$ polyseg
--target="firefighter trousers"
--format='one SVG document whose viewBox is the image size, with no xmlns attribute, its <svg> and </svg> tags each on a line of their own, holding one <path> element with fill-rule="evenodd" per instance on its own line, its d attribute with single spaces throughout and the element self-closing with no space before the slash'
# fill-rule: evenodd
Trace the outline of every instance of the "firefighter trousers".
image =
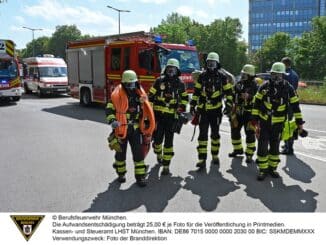
<svg viewBox="0 0 326 245">
<path fill-rule="evenodd" d="M 162 160 L 162 164 L 164 168 L 169 168 L 170 162 L 174 155 L 173 147 L 174 133 L 172 129 L 175 122 L 175 120 L 174 115 L 168 114 L 163 114 L 157 117 L 157 126 L 154 135 L 154 139 L 153 146 L 154 152 L 159 160 Z"/>
<path fill-rule="evenodd" d="M 222 114 L 220 110 L 209 110 L 207 111 L 201 112 L 200 116 L 199 129 L 198 145 L 197 148 L 198 158 L 200 163 L 204 163 L 206 161 L 207 157 L 208 137 L 208 133 L 210 127 L 211 130 L 211 152 L 213 159 L 217 159 L 218 157 L 220 145 L 220 138 L 219 129 L 222 118 Z"/>
<path fill-rule="evenodd" d="M 233 148 L 236 152 L 236 150 L 243 151 L 242 141 L 241 136 L 241 131 L 242 127 L 244 127 L 246 138 L 246 150 L 245 152 L 247 157 L 252 157 L 256 149 L 255 142 L 255 130 L 249 127 L 249 123 L 251 118 L 250 112 L 246 113 L 245 111 L 245 113 L 241 115 L 237 114 L 235 118 L 231 120 L 231 136 Z M 236 122 L 232 121 L 236 119 Z"/>
<path fill-rule="evenodd" d="M 134 125 L 129 125 L 128 127 L 126 139 L 122 140 L 120 144 L 121 148 L 121 152 L 116 152 L 115 157 L 115 162 L 113 165 L 114 169 L 115 168 L 118 175 L 121 176 L 125 175 L 126 171 L 126 161 L 127 145 L 129 141 L 133 157 L 134 164 L 135 170 L 135 175 L 136 179 L 143 178 L 145 177 L 146 173 L 146 166 L 144 162 L 144 158 L 141 146 L 141 134 L 139 128 L 134 128 Z"/>
<path fill-rule="evenodd" d="M 276 170 L 280 161 L 279 154 L 279 146 L 282 132 L 283 128 L 283 123 L 277 123 L 272 125 L 270 122 L 261 121 L 260 124 L 261 129 L 260 130 L 260 135 L 258 140 L 257 161 L 258 167 L 261 172 L 267 172 L 269 168 L 271 170 Z"/>
</svg>

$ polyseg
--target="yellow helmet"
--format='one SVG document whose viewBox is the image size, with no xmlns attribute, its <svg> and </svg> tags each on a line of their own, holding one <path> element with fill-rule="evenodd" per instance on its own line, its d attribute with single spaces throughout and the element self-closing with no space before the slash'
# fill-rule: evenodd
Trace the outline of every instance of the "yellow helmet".
<svg viewBox="0 0 326 245">
<path fill-rule="evenodd" d="M 272 73 L 277 73 L 286 74 L 286 69 L 285 65 L 281 62 L 275 62 L 272 66 L 271 70 L 269 71 Z"/>
<path fill-rule="evenodd" d="M 135 71 L 131 70 L 127 70 L 123 72 L 122 77 L 122 81 L 120 82 L 125 83 L 134 83 L 138 81 L 137 75 L 136 75 Z"/>
<path fill-rule="evenodd" d="M 251 76 L 255 76 L 255 68 L 254 66 L 250 64 L 245 64 L 247 65 L 244 65 L 241 71 L 241 73 L 243 73 L 247 74 Z"/>
</svg>

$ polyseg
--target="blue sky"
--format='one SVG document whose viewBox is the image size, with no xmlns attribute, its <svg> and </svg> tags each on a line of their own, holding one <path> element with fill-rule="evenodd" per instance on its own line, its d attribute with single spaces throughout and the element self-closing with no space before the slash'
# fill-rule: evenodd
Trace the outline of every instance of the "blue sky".
<svg viewBox="0 0 326 245">
<path fill-rule="evenodd" d="M 108 4 L 119 9 L 126 9 L 132 11 L 129 13 L 121 13 L 121 33 L 135 31 L 149 31 L 149 27 L 155 27 L 172 12 L 177 12 L 201 23 L 208 24 L 217 19 L 225 18 L 227 16 L 236 17 L 240 19 L 243 26 L 243 38 L 247 40 L 248 30 L 248 0 L 178 0 L 180 1 L 172 0 L 6 0 L 8 1 L 0 5 L 0 39 L 11 39 L 17 44 L 17 48 L 24 48 L 27 43 L 32 40 L 32 32 L 21 27 L 24 26 L 35 28 L 42 28 L 44 31 L 35 31 L 35 38 L 42 36 L 51 36 L 57 25 L 68 25 L 75 24 L 83 34 L 100 35 L 108 35 L 118 33 L 118 13 L 106 7 Z"/>
</svg>

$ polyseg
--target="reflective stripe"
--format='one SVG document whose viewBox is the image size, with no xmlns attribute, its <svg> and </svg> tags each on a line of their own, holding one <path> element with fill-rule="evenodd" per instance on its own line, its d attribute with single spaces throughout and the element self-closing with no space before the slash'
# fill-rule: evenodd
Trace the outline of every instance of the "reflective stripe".
<svg viewBox="0 0 326 245">
<path fill-rule="evenodd" d="M 299 102 L 299 98 L 296 96 L 294 96 L 290 98 L 290 103 L 292 104 L 298 102 Z"/>
<path fill-rule="evenodd" d="M 125 173 L 126 171 L 126 167 L 125 166 L 123 167 L 119 167 L 116 169 L 118 173 Z"/>
<path fill-rule="evenodd" d="M 187 92 L 183 92 L 181 95 L 181 96 L 186 97 L 188 97 L 188 93 Z"/>
<path fill-rule="evenodd" d="M 256 98 L 260 100 L 263 98 L 263 94 L 262 94 L 258 92 L 255 96 L 254 98 Z"/>
<path fill-rule="evenodd" d="M 241 144 L 242 142 L 242 140 L 240 139 L 238 140 L 232 140 L 232 144 Z"/>
<path fill-rule="evenodd" d="M 254 147 L 256 146 L 255 142 L 251 143 L 247 143 L 247 147 L 255 148 Z"/>
<path fill-rule="evenodd" d="M 213 93 L 211 97 L 212 98 L 216 98 L 220 95 L 220 91 L 217 91 Z"/>
<path fill-rule="evenodd" d="M 294 113 L 294 117 L 297 119 L 302 119 L 302 115 L 301 112 L 297 112 L 299 113 Z"/>
<path fill-rule="evenodd" d="M 151 87 L 149 91 L 151 93 L 156 94 L 157 90 L 153 87 Z"/>
<path fill-rule="evenodd" d="M 227 84 L 223 86 L 223 90 L 225 90 L 232 89 L 232 85 L 229 83 L 227 83 Z"/>
<path fill-rule="evenodd" d="M 258 163 L 259 169 L 267 169 L 269 165 L 267 164 L 269 163 L 259 163 L 259 165 Z"/>
<path fill-rule="evenodd" d="M 278 112 L 281 112 L 285 110 L 286 108 L 286 104 L 279 106 L 277 109 Z"/>
<path fill-rule="evenodd" d="M 234 144 L 233 147 L 235 150 L 239 150 L 243 149 L 242 144 Z"/>
<path fill-rule="evenodd" d="M 211 143 L 214 144 L 219 144 L 220 143 L 220 139 L 211 139 Z"/>
<path fill-rule="evenodd" d="M 252 109 L 252 115 L 259 115 L 259 110 L 257 109 Z"/>
<path fill-rule="evenodd" d="M 234 98 L 232 97 L 234 96 L 230 95 L 226 97 L 228 100 L 232 100 Z"/>
<path fill-rule="evenodd" d="M 222 103 L 220 101 L 219 103 L 215 105 L 207 104 L 206 107 L 207 110 L 217 109 L 221 107 L 222 107 Z"/>
<path fill-rule="evenodd" d="M 272 123 L 283 123 L 285 120 L 285 116 L 278 117 L 274 117 L 273 115 L 272 119 Z"/>
<path fill-rule="evenodd" d="M 171 148 L 163 148 L 163 152 L 166 153 L 173 153 L 173 147 L 169 147 Z"/>
<path fill-rule="evenodd" d="M 211 151 L 218 151 L 219 150 L 219 146 L 211 146 Z"/>
<path fill-rule="evenodd" d="M 115 115 L 110 115 L 106 118 L 108 122 L 109 121 L 110 121 L 116 118 Z"/>
<path fill-rule="evenodd" d="M 246 151 L 247 154 L 252 155 L 253 155 L 254 151 L 253 149 L 249 148 L 247 148 Z"/>
<path fill-rule="evenodd" d="M 188 101 L 186 100 L 181 100 L 181 104 L 183 105 L 187 105 L 188 103 Z"/>
<path fill-rule="evenodd" d="M 259 113 L 259 117 L 266 121 L 268 120 L 268 115 L 265 115 L 261 113 Z"/>
<path fill-rule="evenodd" d="M 135 169 L 135 175 L 142 175 L 146 174 L 145 169 L 145 167 L 141 169 Z"/>
<path fill-rule="evenodd" d="M 207 146 L 208 144 L 208 142 L 206 141 L 198 141 L 198 144 L 201 146 Z"/>
<path fill-rule="evenodd" d="M 265 101 L 264 100 L 264 104 L 267 109 L 271 110 L 272 108 L 272 104 Z"/>
<path fill-rule="evenodd" d="M 206 154 L 207 152 L 207 148 L 200 148 L 196 150 L 199 152 L 197 153 L 202 153 Z"/>
<path fill-rule="evenodd" d="M 106 108 L 109 109 L 115 109 L 113 104 L 112 103 L 108 103 Z"/>
<path fill-rule="evenodd" d="M 279 155 L 269 155 L 269 160 L 278 161 L 280 161 Z"/>
<path fill-rule="evenodd" d="M 258 154 L 257 159 L 258 161 L 263 162 L 267 162 L 268 161 L 268 157 L 267 156 L 265 157 L 259 156 Z"/>
<path fill-rule="evenodd" d="M 115 161 L 115 165 L 118 166 L 124 166 L 125 165 L 125 161 Z"/>
<path fill-rule="evenodd" d="M 197 82 L 196 84 L 195 82 L 195 88 L 201 89 L 202 87 L 202 85 L 201 84 Z"/>
<path fill-rule="evenodd" d="M 274 168 L 276 168 L 278 166 L 279 162 L 276 162 L 270 161 L 269 160 L 268 165 Z"/>
</svg>

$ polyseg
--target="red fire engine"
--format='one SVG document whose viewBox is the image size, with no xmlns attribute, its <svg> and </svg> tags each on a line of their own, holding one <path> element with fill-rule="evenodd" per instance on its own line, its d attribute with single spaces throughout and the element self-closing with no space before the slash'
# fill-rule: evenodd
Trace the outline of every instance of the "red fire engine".
<svg viewBox="0 0 326 245">
<path fill-rule="evenodd" d="M 76 41 L 68 42 L 67 47 L 68 82 L 70 86 L 70 92 L 72 97 L 79 99 L 82 105 L 88 105 L 94 102 L 107 103 L 114 88 L 121 80 L 121 76 L 124 70 L 130 69 L 136 72 L 140 82 L 146 91 L 148 91 L 155 79 L 160 76 L 169 58 L 176 58 L 180 61 L 181 78 L 185 85 L 188 92 L 192 93 L 194 85 L 191 74 L 194 70 L 199 70 L 200 68 L 196 47 L 189 44 L 178 44 L 162 43 L 160 38 L 144 32 L 135 32 L 118 35 L 99 37 Z"/>
</svg>

